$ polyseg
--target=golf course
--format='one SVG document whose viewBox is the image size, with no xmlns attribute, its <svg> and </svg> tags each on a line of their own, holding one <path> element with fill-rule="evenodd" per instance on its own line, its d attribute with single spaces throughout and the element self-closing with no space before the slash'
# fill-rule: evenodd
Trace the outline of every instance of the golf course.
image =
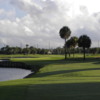
<svg viewBox="0 0 100 100">
<path fill-rule="evenodd" d="M 27 64 L 30 64 L 37 67 L 41 66 L 41 67 L 38 72 L 34 74 L 29 76 L 28 78 L 13 80 L 0 82 L 0 100 L 100 100 L 100 59 L 99 57 L 100 55 L 87 55 L 85 60 L 84 61 L 82 55 L 77 54 L 73 59 L 73 57 L 67 58 L 68 59 L 64 60 L 64 55 L 28 55 L 27 54 L 28 58 L 23 58 L 27 55 L 0 55 L 1 58 L 3 58 L 9 57 L 10 61 L 23 62 Z M 18 57 L 24 57 L 22 58 L 16 58 Z"/>
</svg>

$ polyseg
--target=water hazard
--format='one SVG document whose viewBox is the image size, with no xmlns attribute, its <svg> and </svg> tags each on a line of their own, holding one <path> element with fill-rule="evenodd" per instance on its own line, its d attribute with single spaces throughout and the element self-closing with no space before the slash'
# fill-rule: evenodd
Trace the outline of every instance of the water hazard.
<svg viewBox="0 0 100 100">
<path fill-rule="evenodd" d="M 22 79 L 33 72 L 29 71 L 31 70 L 27 70 L 18 68 L 0 68 L 0 81 L 14 80 L 18 79 Z"/>
</svg>

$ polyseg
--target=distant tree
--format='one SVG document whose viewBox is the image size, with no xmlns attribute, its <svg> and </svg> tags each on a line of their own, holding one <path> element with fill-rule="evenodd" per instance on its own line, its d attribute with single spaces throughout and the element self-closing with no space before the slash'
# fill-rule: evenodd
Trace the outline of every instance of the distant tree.
<svg viewBox="0 0 100 100">
<path fill-rule="evenodd" d="M 5 53 L 8 54 L 10 54 L 10 46 L 8 45 L 6 45 L 5 49 Z"/>
<path fill-rule="evenodd" d="M 85 49 L 90 47 L 91 45 L 91 40 L 87 35 L 83 35 L 79 37 L 78 42 L 78 46 L 83 48 L 84 59 L 85 61 Z"/>
<path fill-rule="evenodd" d="M 64 54 L 64 48 L 58 47 L 54 49 L 53 49 L 52 53 L 55 54 Z"/>
<path fill-rule="evenodd" d="M 32 46 L 30 46 L 29 50 L 30 48 L 30 51 L 31 54 L 36 54 L 37 52 L 36 48 Z"/>
<path fill-rule="evenodd" d="M 1 55 L 2 54 L 5 54 L 5 47 L 2 47 L 0 50 Z"/>
<path fill-rule="evenodd" d="M 26 54 L 29 54 L 30 51 L 28 47 L 30 45 L 26 44 L 26 50 L 25 48 Z"/>
<path fill-rule="evenodd" d="M 62 37 L 65 41 L 65 45 L 66 43 L 66 39 L 68 39 L 71 33 L 70 29 L 66 26 L 65 26 L 61 28 L 59 32 L 61 39 Z M 66 45 L 65 48 L 65 60 L 67 58 L 66 53 Z"/>
<path fill-rule="evenodd" d="M 15 46 L 17 47 L 13 47 L 14 54 L 21 54 L 22 52 L 22 48 Z"/>
<path fill-rule="evenodd" d="M 95 54 L 96 54 L 100 53 L 100 48 L 94 47 L 96 48 L 91 48 L 90 51 L 90 53 Z"/>
</svg>

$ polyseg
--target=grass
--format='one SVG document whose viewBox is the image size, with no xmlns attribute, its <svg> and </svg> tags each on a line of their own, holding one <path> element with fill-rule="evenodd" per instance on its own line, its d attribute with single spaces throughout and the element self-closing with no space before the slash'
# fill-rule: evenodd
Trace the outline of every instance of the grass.
<svg viewBox="0 0 100 100">
<path fill-rule="evenodd" d="M 96 57 L 99 57 L 99 55 L 92 56 L 94 55 L 87 56 L 86 62 L 85 60 L 84 62 L 81 55 L 77 55 L 76 59 L 70 58 L 65 61 L 66 60 L 63 60 L 64 55 L 37 55 L 33 56 L 31 55 L 30 54 L 31 58 L 20 58 L 22 59 L 16 58 L 11 58 L 12 61 L 24 62 L 28 64 L 37 65 L 41 65 L 43 66 L 36 75 L 33 75 L 29 78 L 16 80 L 10 81 L 0 82 L 0 100 L 100 100 L 100 59 Z M 2 56 L 5 57 L 7 56 Z"/>
</svg>

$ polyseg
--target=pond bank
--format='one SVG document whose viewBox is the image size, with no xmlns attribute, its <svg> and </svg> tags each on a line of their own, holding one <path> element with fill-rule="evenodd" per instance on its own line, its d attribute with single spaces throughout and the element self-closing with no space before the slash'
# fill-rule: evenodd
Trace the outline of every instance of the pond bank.
<svg viewBox="0 0 100 100">
<path fill-rule="evenodd" d="M 22 79 L 28 78 L 31 78 L 32 76 L 36 74 L 36 73 L 33 72 L 29 74 Z"/>
<path fill-rule="evenodd" d="M 39 69 L 44 66 L 39 65 L 30 65 L 23 62 L 15 62 L 11 61 L 8 59 L 0 59 L 0 68 L 18 68 L 22 69 L 29 70 L 32 72 L 22 78 L 29 78 L 36 74 L 39 70 Z"/>
<path fill-rule="evenodd" d="M 18 68 L 25 69 L 33 71 L 37 72 L 35 71 L 39 70 L 39 65 L 37 68 L 36 65 L 33 65 L 27 64 L 23 62 L 17 62 L 11 61 L 8 59 L 0 59 L 0 67 L 9 68 Z"/>
</svg>

